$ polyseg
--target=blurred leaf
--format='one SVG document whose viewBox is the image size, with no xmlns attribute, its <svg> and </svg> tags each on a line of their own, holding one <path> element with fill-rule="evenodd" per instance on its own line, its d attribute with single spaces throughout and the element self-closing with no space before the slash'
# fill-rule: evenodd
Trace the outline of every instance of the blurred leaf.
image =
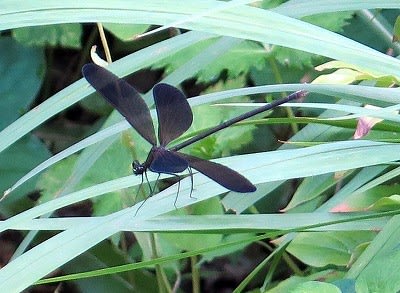
<svg viewBox="0 0 400 293">
<path fill-rule="evenodd" d="M 399 266 L 399 260 L 400 254 L 398 249 L 399 245 L 399 224 L 400 216 L 393 216 L 386 224 L 383 228 L 376 236 L 371 243 L 357 260 L 350 268 L 346 275 L 347 278 L 356 279 L 356 292 L 398 292 L 400 288 L 399 278 L 397 278 Z"/>
<path fill-rule="evenodd" d="M 364 80 L 376 80 L 376 86 L 383 87 L 390 87 L 396 84 L 400 83 L 399 79 L 395 76 L 382 74 L 378 72 L 374 72 L 345 62 L 337 61 L 329 61 L 314 68 L 318 71 L 322 71 L 326 70 L 337 69 L 334 72 L 318 76 L 312 83 L 330 83 L 335 84 L 339 83 L 348 84 L 358 81 L 357 82 Z"/>
<path fill-rule="evenodd" d="M 191 154 L 205 159 L 209 159 L 223 156 L 227 156 L 239 150 L 251 141 L 253 137 L 252 130 L 254 130 L 256 126 L 248 124 L 249 125 L 231 126 L 185 148 L 185 151 Z M 192 108 L 194 119 L 193 123 L 189 131 L 201 131 L 218 125 L 223 122 L 241 114 L 245 112 L 241 108 L 219 105 L 204 105 Z M 242 78 L 238 80 L 229 80 L 225 83 L 220 82 L 210 88 L 204 93 L 233 89 L 241 86 L 242 82 Z M 237 98 L 230 99 L 229 102 L 245 102 L 250 100 L 248 98 L 236 97 Z"/>
<path fill-rule="evenodd" d="M 120 139 L 118 139 L 109 147 L 95 163 L 86 175 L 82 181 L 82 187 L 91 186 L 96 183 L 103 182 L 132 174 L 132 169 L 131 165 L 132 161 L 132 157 L 128 148 L 122 144 Z M 104 196 L 93 198 L 93 215 L 96 216 L 105 215 L 119 210 L 124 207 L 133 205 L 137 192 L 135 189 L 130 188 L 126 190 L 119 190 Z M 144 182 L 145 186 L 148 183 Z"/>
<path fill-rule="evenodd" d="M 328 191 L 328 189 L 332 187 L 339 182 L 343 178 L 337 178 L 332 174 L 325 174 L 321 175 L 315 176 L 305 178 L 301 183 L 295 192 L 291 200 L 285 209 L 287 211 L 297 206 L 313 200 L 318 197 L 320 197 L 323 193 Z"/>
<path fill-rule="evenodd" d="M 44 60 L 42 50 L 35 48 L 28 48 L 22 46 L 9 37 L 0 37 L 0 72 L 2 77 L 0 80 L 0 99 L 2 107 L 0 107 L 0 130 L 4 128 L 18 118 L 29 109 L 29 107 L 35 98 L 40 88 L 43 75 Z M 27 135 L 15 143 L 0 154 L 0 190 L 3 191 L 8 188 L 35 166 L 49 157 L 49 153 L 43 143 L 33 136 Z M 24 195 L 34 189 L 36 180 L 32 180 L 9 195 L 0 205 L 0 212 L 4 215 L 10 216 L 32 204 Z"/>
<path fill-rule="evenodd" d="M 152 69 L 164 69 L 167 75 L 171 73 L 176 69 L 189 60 L 198 54 L 212 44 L 216 42 L 216 39 L 209 39 L 202 41 L 178 51 L 177 53 L 171 55 L 152 65 Z"/>
<path fill-rule="evenodd" d="M 277 286 L 269 290 L 268 293 L 273 293 L 290 292 L 299 286 L 309 281 L 316 280 L 323 280 L 327 282 L 333 280 L 340 279 L 343 274 L 343 272 L 331 270 L 326 270 L 317 272 L 307 276 L 302 277 L 298 276 L 294 276 L 290 277 L 285 280 L 281 281 Z M 345 292 L 350 292 L 348 291 L 342 291 Z M 337 285 L 339 284 L 334 284 Z"/>
<path fill-rule="evenodd" d="M 310 281 L 303 283 L 298 286 L 297 287 L 292 289 L 290 292 L 295 293 L 310 293 L 315 292 L 334 293 L 338 293 L 342 292 L 339 288 L 332 284 L 322 282 L 318 281 Z"/>
<path fill-rule="evenodd" d="M 59 46 L 69 48 L 81 48 L 81 41 L 82 29 L 80 23 L 73 23 L 71 24 L 59 24 L 53 25 L 35 26 L 19 28 L 13 30 L 12 32 L 15 39 L 22 44 L 29 46 L 45 46 L 49 45 L 54 47 Z"/>
<path fill-rule="evenodd" d="M 261 3 L 260 7 L 264 9 L 268 9 L 273 8 L 279 5 L 284 2 L 286 1 L 284 0 L 263 0 Z"/>
<path fill-rule="evenodd" d="M 154 234 L 148 233 L 144 233 L 136 232 L 134 234 L 142 253 L 142 260 L 147 261 L 145 260 L 150 260 L 154 258 L 154 252 L 153 248 L 151 244 L 153 238 L 154 238 L 156 246 L 158 256 L 167 256 L 177 254 L 179 253 L 179 249 L 174 245 L 174 243 L 165 238 L 163 234 L 156 233 Z M 179 261 L 171 261 L 163 264 L 163 268 L 172 269 L 176 272 L 179 268 Z"/>
<path fill-rule="evenodd" d="M 131 163 L 132 159 L 128 149 L 122 145 L 120 140 L 116 140 L 102 155 L 95 163 L 77 187 L 79 189 L 113 179 L 125 176 L 131 174 Z M 59 190 L 65 183 L 64 179 L 70 175 L 76 161 L 77 156 L 71 156 L 56 164 L 41 175 L 37 187 L 43 191 L 43 195 L 42 199 L 45 201 L 52 199 L 59 193 Z M 127 205 L 133 204 L 136 192 L 134 191 L 119 190 L 101 197 L 94 198 L 93 214 L 97 216 L 111 213 L 120 209 Z"/>
<path fill-rule="evenodd" d="M 364 79 L 366 79 L 366 75 L 354 70 L 345 68 L 346 69 L 339 69 L 332 73 L 328 74 L 323 74 L 319 76 L 315 79 L 314 78 L 313 83 L 326 84 L 350 84 L 356 82 L 358 82 Z"/>
<path fill-rule="evenodd" d="M 8 188 L 24 175 L 37 165 L 49 157 L 50 155 L 43 143 L 33 136 L 26 136 L 15 143 L 11 147 L 0 153 L 0 172 L 1 176 L 0 183 L 0 190 L 4 191 Z M 6 199 L 0 203 L 0 213 L 4 215 L 10 216 L 27 208 L 31 203 L 25 194 L 35 189 L 36 178 L 28 182 L 15 191 L 8 195 Z"/>
<path fill-rule="evenodd" d="M 94 182 L 101 182 L 110 180 L 125 176 L 132 174 L 132 166 L 131 168 L 132 158 L 129 149 L 121 143 L 121 139 L 117 139 L 103 154 L 95 163 L 85 177 L 86 182 L 82 187 L 92 186 Z"/>
<path fill-rule="evenodd" d="M 198 76 L 198 82 L 207 82 L 215 80 L 223 70 L 227 70 L 227 75 L 228 79 L 236 78 L 243 74 L 247 73 L 251 67 L 254 67 L 260 69 L 265 66 L 265 60 L 267 56 L 267 51 L 258 43 L 250 41 L 243 41 L 224 54 L 209 66 L 199 72 Z"/>
<path fill-rule="evenodd" d="M 355 280 L 353 279 L 348 279 L 338 278 L 338 279 L 333 281 L 332 283 L 336 285 L 336 286 L 340 288 L 341 292 L 352 293 L 356 293 L 355 288 Z"/>
<path fill-rule="evenodd" d="M 71 173 L 73 167 L 76 161 L 77 157 L 76 155 L 72 155 L 56 164 L 52 166 L 52 167 L 41 174 L 37 183 L 37 188 L 42 189 L 42 194 L 41 201 L 45 202 L 55 198 L 57 194 L 60 187 L 65 183 L 64 181 Z"/>
<path fill-rule="evenodd" d="M 353 17 L 355 11 L 337 11 L 334 13 L 324 13 L 307 16 L 302 18 L 302 20 L 310 23 L 324 28 L 331 31 L 338 32 L 342 32 L 344 26 L 348 25 Z"/>
<path fill-rule="evenodd" d="M 150 26 L 146 24 L 126 24 L 108 23 L 104 23 L 103 25 L 105 29 L 109 31 L 118 38 L 122 40 L 126 41 L 134 39 L 137 35 L 144 33 Z"/>
<path fill-rule="evenodd" d="M 377 208 L 383 204 L 388 202 L 387 198 L 393 195 L 400 194 L 400 185 L 379 185 L 362 192 L 358 192 L 353 194 L 344 200 L 341 204 L 341 206 L 347 206 L 347 211 L 351 211 L 364 210 L 371 207 L 373 208 Z M 376 206 L 375 206 L 380 200 L 386 198 L 386 200 L 382 201 Z"/>
<path fill-rule="evenodd" d="M 74 273 L 84 271 L 89 271 L 98 269 L 102 269 L 127 263 L 130 261 L 120 250 L 109 241 L 104 241 L 62 266 L 63 273 Z M 117 274 L 104 275 L 94 281 L 90 278 L 79 280 L 75 280 L 74 282 L 81 291 L 79 292 L 89 292 L 93 290 L 96 292 L 109 292 L 109 288 L 113 288 L 113 293 L 121 292 L 128 292 L 133 290 L 134 286 L 138 286 L 137 281 L 134 285 L 129 282 L 130 278 L 134 278 L 141 282 L 145 280 L 151 283 L 153 278 L 148 274 L 144 274 L 141 270 L 136 270 Z"/>
<path fill-rule="evenodd" d="M 311 233 L 307 232 L 298 234 L 294 240 L 290 244 L 287 249 L 288 251 L 303 262 L 314 267 L 323 267 L 328 265 L 345 266 L 349 263 L 352 251 L 361 243 L 371 241 L 376 236 L 376 232 L 370 232 L 364 231 L 362 232 L 352 231 L 350 232 L 341 232 Z"/>
<path fill-rule="evenodd" d="M 246 242 L 243 243 L 238 245 L 226 247 L 224 248 L 215 250 L 202 255 L 201 263 L 206 262 L 212 261 L 214 258 L 228 255 L 230 254 L 239 252 L 243 250 L 248 246 Z M 222 244 L 244 240 L 249 238 L 254 237 L 254 234 L 244 233 L 237 233 L 239 234 L 234 234 L 224 235 L 220 242 Z"/>
<path fill-rule="evenodd" d="M 264 66 L 267 53 L 265 49 L 258 43 L 250 41 L 243 41 L 238 44 L 218 58 L 217 60 L 202 70 L 197 74 L 198 82 L 203 82 L 207 83 L 217 80 L 223 70 L 227 70 L 227 78 L 232 79 L 248 72 L 251 67 L 254 67 L 260 69 Z M 195 55 L 199 53 L 214 42 L 216 41 L 213 39 L 207 40 L 182 50 L 179 52 L 166 58 L 152 67 L 154 68 L 165 68 L 167 74 L 173 71 Z"/>
<path fill-rule="evenodd" d="M 206 248 L 206 247 L 217 246 L 221 242 L 222 238 L 222 234 L 213 234 L 171 233 L 166 234 L 160 234 L 160 238 L 161 237 L 168 241 L 180 250 L 189 251 Z M 214 198 L 194 205 L 189 214 L 202 215 L 223 214 L 223 210 L 218 198 Z"/>
<path fill-rule="evenodd" d="M 293 50 L 288 50 L 274 46 L 268 56 L 266 60 L 266 64 L 261 69 L 254 67 L 250 68 L 250 77 L 253 82 L 257 85 L 273 84 L 280 83 L 295 83 L 299 82 L 304 75 L 304 70 L 303 63 L 302 59 L 291 59 L 295 56 Z M 282 63 L 275 59 L 275 54 L 280 55 L 283 61 Z"/>
<path fill-rule="evenodd" d="M 2 106 L 0 109 L 1 113 L 0 126 L 0 131 L 21 116 L 26 111 L 29 109 L 29 105 L 33 102 L 41 86 L 43 76 L 44 58 L 42 50 L 37 48 L 28 48 L 21 45 L 9 37 L 2 37 L 0 40 L 0 70 L 1 77 L 0 82 L 0 99 Z"/>
<path fill-rule="evenodd" d="M 312 68 L 315 63 L 323 59 L 319 56 L 306 52 L 285 47 L 277 46 L 273 46 L 272 49 L 271 54 L 281 65 L 298 68 L 296 69 Z M 305 17 L 301 20 L 303 20 L 310 23 L 327 29 L 331 31 L 337 32 L 341 32 L 344 26 L 350 22 L 348 20 L 352 18 L 353 11 L 344 11 L 340 12 L 322 14 L 318 14 Z"/>
<path fill-rule="evenodd" d="M 319 56 L 316 56 L 307 52 L 302 51 L 289 48 L 285 47 L 274 46 L 271 51 L 271 56 L 277 60 L 282 66 L 286 66 L 290 69 L 294 67 L 295 68 L 301 70 L 308 68 L 312 68 L 314 64 L 318 59 L 318 61 L 323 59 Z M 283 71 L 282 75 L 286 74 Z"/>
<path fill-rule="evenodd" d="M 381 198 L 370 207 L 369 210 L 376 211 L 384 211 L 395 210 L 400 208 L 400 195 L 396 194 L 389 197 Z"/>
<path fill-rule="evenodd" d="M 393 36 L 392 41 L 395 42 L 399 42 L 400 40 L 400 17 L 399 15 L 396 19 L 394 26 L 393 32 Z"/>
<path fill-rule="evenodd" d="M 398 13 L 396 9 L 378 9 L 371 11 L 372 10 L 365 11 L 361 10 L 354 13 L 354 17 L 351 19 L 349 24 L 344 27 L 343 35 L 369 47 L 381 52 L 385 52 L 392 45 L 391 40 L 388 36 L 392 27 L 391 20 L 389 24 L 388 22 L 391 18 L 388 14 L 394 14 L 397 16 Z"/>
<path fill-rule="evenodd" d="M 398 272 L 400 268 L 400 253 L 397 249 L 385 255 L 381 255 L 373 260 L 371 262 L 362 272 L 356 282 L 356 286 L 357 292 L 399 292 L 400 288 L 400 280 L 398 277 Z"/>
<path fill-rule="evenodd" d="M 361 256 L 370 244 L 372 242 L 366 242 L 359 244 L 353 251 L 351 255 L 350 261 L 349 262 L 348 267 L 351 267 L 356 260 Z"/>
</svg>

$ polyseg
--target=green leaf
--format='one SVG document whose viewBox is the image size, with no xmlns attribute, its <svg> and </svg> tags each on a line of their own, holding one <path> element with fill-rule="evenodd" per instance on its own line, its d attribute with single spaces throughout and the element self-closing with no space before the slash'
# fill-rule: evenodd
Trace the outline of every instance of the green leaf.
<svg viewBox="0 0 400 293">
<path fill-rule="evenodd" d="M 42 49 L 24 47 L 9 37 L 1 37 L 0 40 L 0 69 L 2 78 L 0 79 L 1 107 L 0 131 L 1 130 L 21 116 L 24 112 L 28 110 L 30 105 L 36 96 L 40 88 L 44 74 L 43 70 L 44 66 L 44 58 Z"/>
<path fill-rule="evenodd" d="M 380 257 L 373 260 L 360 275 L 356 282 L 356 286 L 357 292 L 398 292 L 400 289 L 400 280 L 398 277 L 398 273 L 400 269 L 400 253 L 397 249 L 385 255 L 381 255 Z"/>
<path fill-rule="evenodd" d="M 168 241 L 180 250 L 187 251 L 191 251 L 204 248 L 218 245 L 222 240 L 222 234 L 197 234 L 181 233 L 177 234 L 173 233 L 169 233 L 167 234 L 160 234 L 160 237 L 162 237 L 167 241 Z M 210 214 L 223 214 L 223 210 L 219 201 L 218 198 L 214 198 L 195 205 L 191 210 L 191 214 L 203 215 Z"/>
<path fill-rule="evenodd" d="M 354 11 L 337 11 L 334 13 L 324 13 L 307 16 L 303 17 L 302 20 L 334 32 L 342 32 L 344 26 L 348 25 L 353 17 Z"/>
<path fill-rule="evenodd" d="M 214 134 L 196 143 L 185 148 L 185 151 L 202 158 L 209 159 L 223 156 L 227 156 L 238 151 L 252 140 L 253 137 L 252 132 L 256 126 L 249 124 L 234 127 L 230 127 Z M 197 133 L 208 128 L 211 128 L 223 122 L 243 113 L 244 111 L 237 107 L 231 107 L 221 104 L 223 105 L 203 105 L 192 108 L 194 118 L 190 131 Z M 207 92 L 217 92 L 230 89 L 233 89 L 241 86 L 243 81 L 240 79 L 238 80 L 229 80 L 225 83 L 220 82 L 208 89 Z M 234 102 L 236 101 L 245 102 L 250 100 L 248 98 L 236 97 L 229 100 L 229 102 Z M 200 119 L 205 116 L 208 119 Z"/>
<path fill-rule="evenodd" d="M 300 68 L 306 66 L 310 67 L 312 64 L 307 60 L 311 54 L 299 51 L 279 47 L 275 47 L 272 52 L 258 43 L 250 41 L 242 41 L 223 54 L 207 67 L 199 71 L 197 75 L 197 82 L 202 82 L 206 83 L 215 81 L 225 69 L 228 79 L 236 78 L 247 73 L 250 69 L 255 70 L 261 70 L 265 67 L 267 59 L 271 56 L 281 58 L 283 64 L 287 65 L 289 58 L 293 58 L 288 62 L 293 66 Z M 178 67 L 213 43 L 213 40 L 207 40 L 185 49 L 169 57 L 154 65 L 153 68 L 164 68 L 167 73 L 174 71 Z M 301 54 L 308 58 L 299 58 Z M 297 55 L 293 55 L 293 51 L 297 51 Z"/>
<path fill-rule="evenodd" d="M 50 154 L 43 143 L 33 136 L 25 136 L 11 147 L 0 153 L 0 171 L 1 175 L 0 184 L 0 190 L 5 190 L 38 164 L 50 157 Z M 35 189 L 41 191 L 40 187 L 35 186 L 37 178 L 35 178 L 10 195 L 3 201 L 1 202 L 0 209 L 0 213 L 10 216 L 27 208 L 33 203 L 26 199 L 26 193 L 30 192 Z"/>
<path fill-rule="evenodd" d="M 332 187 L 344 178 L 340 176 L 336 177 L 335 174 L 323 174 L 323 175 L 308 177 L 303 180 L 289 203 L 285 209 L 285 211 L 289 210 L 305 203 L 314 199 L 322 196 L 325 191 L 326 193 L 328 189 Z"/>
<path fill-rule="evenodd" d="M 303 283 L 295 288 L 294 288 L 289 292 L 298 293 L 310 293 L 314 292 L 319 293 L 317 292 L 332 293 L 340 293 L 342 292 L 339 288 L 332 284 L 314 281 L 311 281 Z"/>
<path fill-rule="evenodd" d="M 394 26 L 393 32 L 393 36 L 392 41 L 395 42 L 399 42 L 400 40 L 400 17 L 399 15 L 396 19 Z"/>
<path fill-rule="evenodd" d="M 396 194 L 391 196 L 382 198 L 380 199 L 372 205 L 369 209 L 369 210 L 376 211 L 384 211 L 395 210 L 400 208 L 400 195 Z"/>
<path fill-rule="evenodd" d="M 313 64 L 316 61 L 321 59 L 321 57 L 316 56 L 306 52 L 292 49 L 284 47 L 274 46 L 271 52 L 271 54 L 281 66 L 285 66 L 289 70 L 293 67 L 297 69 L 303 70 L 306 68 L 312 68 Z M 285 75 L 285 72 L 282 72 L 282 75 Z M 312 60 L 315 59 L 315 61 Z"/>
<path fill-rule="evenodd" d="M 208 47 L 216 42 L 216 39 L 208 39 L 184 48 L 175 53 L 173 53 L 152 65 L 152 68 L 157 69 L 164 69 L 166 74 L 169 74 L 195 56 Z"/>
<path fill-rule="evenodd" d="M 398 206 L 395 203 L 395 198 L 389 199 L 392 195 L 400 194 L 400 186 L 396 185 L 379 185 L 364 191 L 357 192 L 353 194 L 344 200 L 341 204 L 342 208 L 346 207 L 346 210 L 349 211 L 364 210 L 370 208 L 373 210 L 383 208 L 386 206 L 384 205 L 392 203 L 386 208 Z"/>
<path fill-rule="evenodd" d="M 340 279 L 343 274 L 342 272 L 335 270 L 325 270 L 306 276 L 302 277 L 298 276 L 293 276 L 287 279 L 282 281 L 275 287 L 268 291 L 268 293 L 272 293 L 291 292 L 303 284 L 313 280 L 323 280 L 327 282 L 334 280 Z M 345 292 L 351 292 L 349 291 L 342 291 Z"/>
<path fill-rule="evenodd" d="M 59 188 L 64 184 L 64 180 L 69 176 L 76 161 L 77 157 L 73 155 L 62 161 L 54 165 L 49 169 L 46 172 L 42 173 L 37 183 L 37 187 L 42 191 L 42 196 L 41 200 L 45 202 L 50 200 L 54 198 L 58 193 Z"/>
<path fill-rule="evenodd" d="M 390 87 L 396 84 L 399 84 L 400 82 L 397 76 L 391 75 L 387 75 L 367 70 L 358 66 L 355 66 L 351 64 L 339 61 L 330 61 L 315 67 L 319 71 L 323 71 L 325 70 L 338 69 L 331 73 L 322 75 L 317 77 L 312 83 L 331 83 L 333 84 L 338 83 L 349 84 L 355 82 L 359 82 L 363 80 L 371 80 L 376 81 L 376 87 Z"/>
<path fill-rule="evenodd" d="M 274 46 L 270 54 L 285 68 L 289 69 L 288 71 L 292 70 L 293 68 L 301 70 L 305 68 L 311 68 L 316 62 L 321 60 L 321 57 L 306 52 L 285 47 L 278 46 Z M 333 31 L 338 32 L 342 31 L 343 27 L 348 24 L 348 20 L 352 18 L 353 12 L 349 11 L 344 11 L 342 12 L 337 12 L 333 14 L 320 14 L 308 16 L 304 17 L 302 20 L 324 28 Z M 287 74 L 284 70 L 281 73 L 282 76 L 286 76 Z"/>
<path fill-rule="evenodd" d="M 144 33 L 149 27 L 149 25 L 145 24 L 126 24 L 108 23 L 104 23 L 103 25 L 105 29 L 109 31 L 118 38 L 122 40 L 126 41 L 134 39 L 137 35 Z"/>
<path fill-rule="evenodd" d="M 399 292 L 399 280 L 397 276 L 400 254 L 398 249 L 400 232 L 399 225 L 399 215 L 391 218 L 380 232 L 373 240 L 364 252 L 351 267 L 345 276 L 348 278 L 356 279 L 356 286 L 357 292 Z"/>
<path fill-rule="evenodd" d="M 268 57 L 266 49 L 256 42 L 247 41 L 243 41 L 224 54 L 209 66 L 199 72 L 198 76 L 198 82 L 209 82 L 215 80 L 215 78 L 219 76 L 223 70 L 227 70 L 227 77 L 230 79 L 236 78 L 243 74 L 246 74 L 250 68 L 255 67 L 256 69 L 260 69 L 264 67 L 266 58 Z"/>
<path fill-rule="evenodd" d="M 339 288 L 332 284 L 316 281 L 310 281 L 301 284 L 295 288 L 294 288 L 289 292 L 294 293 L 310 293 L 314 292 L 319 293 L 319 292 L 324 293 L 340 293 L 342 292 Z"/>
<path fill-rule="evenodd" d="M 54 47 L 59 46 L 69 48 L 81 48 L 81 41 L 82 29 L 80 24 L 76 23 L 71 24 L 65 24 L 49 25 L 30 27 L 18 28 L 13 30 L 13 36 L 16 40 L 22 44 L 29 46 L 45 46 L 49 45 Z"/>
<path fill-rule="evenodd" d="M 244 250 L 247 246 L 247 245 L 244 241 L 242 244 L 226 247 L 208 252 L 202 255 L 201 263 L 202 262 L 208 262 L 213 260 L 217 257 L 225 256 L 236 252 Z M 220 242 L 221 244 L 239 241 L 254 237 L 254 234 L 244 233 L 238 233 L 240 234 L 235 234 L 223 235 L 223 237 Z"/>
<path fill-rule="evenodd" d="M 103 241 L 88 251 L 80 255 L 76 258 L 62 266 L 64 274 L 76 273 L 78 267 L 80 271 L 90 271 L 118 265 L 129 262 L 124 254 L 114 245 L 109 241 Z M 99 293 L 107 292 L 107 288 L 113 288 L 113 293 L 122 292 L 120 293 L 134 290 L 133 285 L 129 282 L 129 278 L 135 278 L 135 289 L 140 288 L 144 288 L 142 284 L 147 282 L 147 286 L 149 287 L 151 282 L 154 282 L 154 277 L 142 271 L 137 270 L 122 274 L 112 274 L 98 278 L 93 282 L 86 280 L 75 280 L 74 284 L 79 288 L 80 292 L 90 292 L 92 289 Z"/>
<path fill-rule="evenodd" d="M 25 112 L 26 112 L 36 96 L 40 88 L 43 75 L 44 60 L 42 50 L 35 48 L 30 48 L 22 46 L 9 37 L 0 37 L 0 69 L 2 78 L 0 80 L 0 97 L 1 101 L 0 114 L 0 130 L 17 119 Z M 43 143 L 39 141 L 36 137 L 30 135 L 26 135 L 0 154 L 0 190 L 6 190 L 20 178 L 37 165 L 49 157 L 49 153 Z M 32 204 L 26 197 L 26 193 L 31 192 L 35 187 L 36 179 L 31 181 L 5 199 L 0 206 L 0 212 L 5 215 L 11 215 L 26 208 Z"/>
<path fill-rule="evenodd" d="M 131 174 L 131 164 L 132 158 L 127 148 L 122 145 L 119 139 L 109 147 L 95 163 L 76 188 L 82 188 L 96 184 L 113 178 L 117 178 Z M 58 163 L 42 174 L 38 183 L 37 187 L 43 191 L 43 195 L 42 200 L 46 201 L 52 199 L 55 195 L 59 194 L 59 190 L 65 183 L 65 178 L 69 177 L 76 162 L 77 156 L 71 156 L 66 159 Z M 123 206 L 132 205 L 135 198 L 136 191 L 128 190 L 121 190 L 113 192 L 105 196 L 94 199 L 93 215 L 98 216 L 111 213 L 121 209 Z"/>
<path fill-rule="evenodd" d="M 247 72 L 252 67 L 259 68 L 260 70 L 265 63 L 265 59 L 267 56 L 267 52 L 262 46 L 255 42 L 249 41 L 242 41 L 223 54 L 221 56 L 208 66 L 200 71 L 196 76 L 198 78 L 198 82 L 206 82 L 204 83 L 215 81 L 221 74 L 223 70 L 227 70 L 227 77 L 231 79 L 235 78 Z M 165 68 L 167 73 L 174 71 L 177 68 L 215 42 L 215 40 L 210 39 L 184 49 L 168 57 L 154 65 L 153 68 Z"/>
<path fill-rule="evenodd" d="M 365 231 L 361 232 L 351 231 L 353 232 L 329 232 L 321 234 L 322 233 L 302 233 L 298 234 L 288 247 L 287 250 L 303 262 L 314 267 L 323 267 L 329 265 L 346 266 L 350 259 L 352 251 L 361 243 L 370 241 L 377 233 Z"/>
</svg>

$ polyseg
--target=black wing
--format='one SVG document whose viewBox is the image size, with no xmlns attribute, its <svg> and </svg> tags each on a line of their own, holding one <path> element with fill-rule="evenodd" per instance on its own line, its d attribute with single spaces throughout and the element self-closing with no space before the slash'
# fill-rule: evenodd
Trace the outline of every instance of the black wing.
<svg viewBox="0 0 400 293">
<path fill-rule="evenodd" d="M 186 159 L 191 167 L 197 170 L 206 176 L 210 178 L 224 187 L 232 191 L 244 193 L 249 192 L 253 192 L 257 189 L 250 181 L 243 176 L 237 172 L 223 165 L 213 162 L 205 160 L 185 154 L 179 152 L 179 155 Z"/>
<path fill-rule="evenodd" d="M 159 83 L 153 89 L 153 94 L 158 117 L 159 126 L 158 133 L 159 142 L 161 146 L 166 146 L 168 143 L 177 138 L 189 128 L 193 120 L 193 114 L 184 94 L 179 89 L 167 84 Z"/>
<path fill-rule="evenodd" d="M 179 153 L 174 152 L 167 150 L 163 148 L 152 148 L 152 161 L 149 168 L 152 172 L 161 173 L 173 174 L 181 172 L 188 168 L 189 165 L 185 158 L 181 157 Z"/>
<path fill-rule="evenodd" d="M 115 75 L 104 68 L 92 63 L 83 65 L 82 72 L 87 81 L 116 109 L 117 109 L 136 130 L 140 135 L 153 145 L 157 144 L 154 128 L 149 109 L 144 101 L 136 90 L 124 80 L 119 78 Z"/>
</svg>

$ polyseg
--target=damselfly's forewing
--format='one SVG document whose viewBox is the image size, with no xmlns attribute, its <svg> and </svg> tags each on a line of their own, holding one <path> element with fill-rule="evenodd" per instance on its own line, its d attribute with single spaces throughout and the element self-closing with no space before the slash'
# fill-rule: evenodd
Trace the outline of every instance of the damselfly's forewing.
<svg viewBox="0 0 400 293">
<path fill-rule="evenodd" d="M 128 83 L 101 67 L 94 64 L 85 64 L 82 70 L 83 74 L 86 79 L 110 104 L 121 113 L 137 132 L 151 144 L 155 146 L 157 143 L 154 131 L 154 128 L 149 109 L 139 93 Z"/>
</svg>

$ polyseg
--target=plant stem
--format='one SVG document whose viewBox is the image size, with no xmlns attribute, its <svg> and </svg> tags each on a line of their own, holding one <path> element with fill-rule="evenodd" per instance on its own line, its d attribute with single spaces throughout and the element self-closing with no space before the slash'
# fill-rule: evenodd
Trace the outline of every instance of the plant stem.
<svg viewBox="0 0 400 293">
<path fill-rule="evenodd" d="M 200 293 L 200 271 L 197 265 L 197 256 L 195 255 L 190 257 L 191 262 L 192 278 L 192 292 L 195 293 Z"/>
<path fill-rule="evenodd" d="M 155 266 L 157 283 L 158 283 L 158 288 L 160 293 L 169 292 L 173 291 L 172 290 L 169 285 L 168 281 L 164 278 L 164 276 L 162 268 L 160 264 L 156 264 Z M 156 244 L 155 235 L 154 233 L 150 233 L 150 239 L 152 255 L 151 258 L 153 259 L 157 259 L 158 257 Z"/>
<path fill-rule="evenodd" d="M 104 50 L 106 57 L 106 59 L 108 63 L 112 63 L 112 60 L 108 44 L 104 31 L 104 29 L 101 23 L 97 23 L 98 31 L 99 29 L 100 36 Z"/>
</svg>

